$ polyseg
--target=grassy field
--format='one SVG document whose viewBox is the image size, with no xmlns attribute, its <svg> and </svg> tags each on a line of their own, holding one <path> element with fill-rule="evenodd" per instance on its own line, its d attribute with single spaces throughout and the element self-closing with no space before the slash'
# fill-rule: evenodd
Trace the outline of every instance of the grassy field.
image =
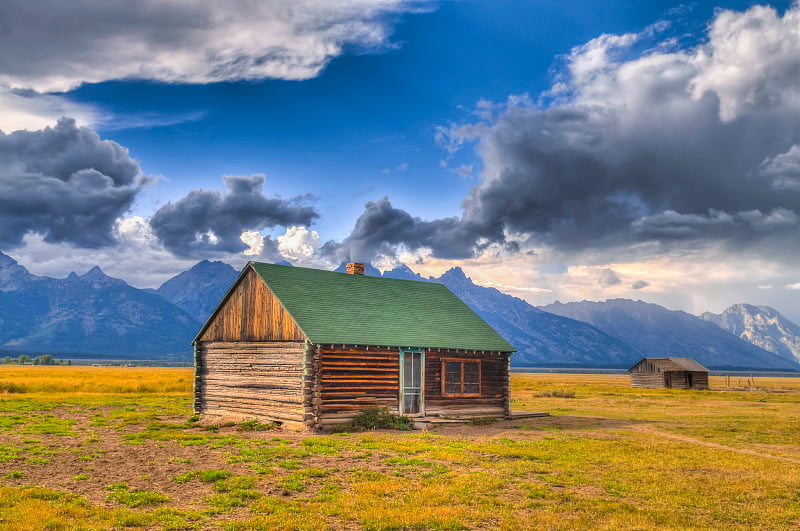
<svg viewBox="0 0 800 531">
<path fill-rule="evenodd" d="M 551 417 L 418 431 L 312 435 L 280 430 L 262 430 L 260 425 L 201 426 L 190 416 L 191 369 L 0 366 L 0 529 L 231 529 L 655 529 L 800 529 L 800 379 L 782 378 L 731 379 L 711 378 L 712 390 L 696 391 L 630 389 L 628 376 L 596 375 L 513 374 L 514 410 L 549 411 Z"/>
</svg>

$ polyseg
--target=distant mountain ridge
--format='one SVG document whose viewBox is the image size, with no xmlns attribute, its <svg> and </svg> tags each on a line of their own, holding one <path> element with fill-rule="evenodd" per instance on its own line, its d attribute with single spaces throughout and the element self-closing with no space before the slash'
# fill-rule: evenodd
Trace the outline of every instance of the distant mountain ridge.
<svg viewBox="0 0 800 531">
<path fill-rule="evenodd" d="M 71 274 L 62 280 L 32 275 L 9 256 L 0 254 L 0 346 L 36 351 L 101 353 L 112 355 L 141 354 L 145 356 L 187 353 L 191 351 L 186 340 L 197 327 L 192 317 L 151 290 L 142 290 L 132 287 L 122 280 L 106 276 L 98 266 L 81 275 Z"/>
<path fill-rule="evenodd" d="M 740 338 L 767 351 L 772 352 L 786 359 L 800 363 L 800 327 L 786 318 L 773 308 L 766 306 L 757 306 L 741 303 L 728 308 L 721 314 L 715 314 L 708 312 L 702 313 L 701 318 L 714 324 Z"/>
<path fill-rule="evenodd" d="M 685 312 L 669 310 L 658 305 L 629 299 L 613 299 L 602 302 L 591 302 L 587 301 L 564 303 L 557 302 L 539 308 L 543 310 L 591 324 L 608 334 L 632 346 L 648 356 L 657 357 L 690 357 L 709 367 L 732 367 L 794 369 L 800 368 L 800 364 L 777 355 L 744 341 L 713 324 Z"/>
<path fill-rule="evenodd" d="M 189 343 L 239 275 L 232 266 L 222 262 L 204 261 L 166 281 L 156 290 L 134 288 L 122 280 L 108 277 L 97 266 L 81 276 L 73 273 L 62 280 L 33 275 L 9 257 L 0 252 L 0 347 L 22 351 L 65 352 L 117 355 L 139 355 L 143 358 L 178 355 L 189 361 L 191 349 Z M 620 330 L 598 317 L 593 320 L 580 312 L 564 310 L 565 305 L 537 308 L 524 301 L 493 288 L 478 286 L 459 268 L 453 268 L 439 277 L 424 278 L 404 264 L 382 273 L 368 264 L 365 271 L 368 275 L 442 283 L 463 300 L 519 350 L 511 359 L 515 366 L 564 366 L 629 367 L 644 356 L 669 351 L 670 355 L 688 355 L 713 366 L 798 368 L 798 364 L 745 342 L 713 324 L 681 312 L 673 312 L 659 306 L 635 301 L 618 302 L 616 306 L 635 305 L 638 310 L 616 315 Z M 675 349 L 655 348 L 671 342 L 682 346 Z M 713 339 L 704 343 L 699 339 L 704 334 Z M 575 305 L 603 303 L 569 303 Z"/>
</svg>

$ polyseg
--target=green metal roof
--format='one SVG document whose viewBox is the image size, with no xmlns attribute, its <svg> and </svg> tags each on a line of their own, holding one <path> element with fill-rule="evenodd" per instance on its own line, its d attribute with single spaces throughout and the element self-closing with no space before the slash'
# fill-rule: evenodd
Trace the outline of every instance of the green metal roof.
<svg viewBox="0 0 800 531">
<path fill-rule="evenodd" d="M 312 343 L 482 350 L 513 352 L 514 348 L 444 285 L 419 281 L 391 279 L 253 262 L 249 264 L 272 291 Z"/>
</svg>

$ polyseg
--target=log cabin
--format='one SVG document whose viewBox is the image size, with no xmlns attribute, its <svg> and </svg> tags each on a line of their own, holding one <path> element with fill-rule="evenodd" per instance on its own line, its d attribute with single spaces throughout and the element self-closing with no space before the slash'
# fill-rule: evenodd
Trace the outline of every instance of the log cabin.
<svg viewBox="0 0 800 531">
<path fill-rule="evenodd" d="M 647 388 L 707 389 L 709 386 L 708 369 L 693 359 L 682 357 L 670 357 L 666 358 L 644 358 L 629 370 L 632 387 Z"/>
<path fill-rule="evenodd" d="M 510 356 L 515 349 L 446 287 L 438 283 L 365 276 L 363 264 L 348 264 L 346 273 L 249 262 L 193 341 L 195 354 L 194 410 L 205 419 L 238 421 L 254 419 L 279 423 L 287 427 L 320 430 L 346 421 L 370 407 L 388 407 L 391 412 L 420 419 L 445 418 L 510 417 Z"/>
</svg>

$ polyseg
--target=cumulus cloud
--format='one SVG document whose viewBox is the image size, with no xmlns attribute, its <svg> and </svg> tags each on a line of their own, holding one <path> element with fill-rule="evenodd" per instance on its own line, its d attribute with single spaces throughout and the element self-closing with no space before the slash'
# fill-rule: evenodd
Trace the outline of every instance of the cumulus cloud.
<svg viewBox="0 0 800 531">
<path fill-rule="evenodd" d="M 255 231 L 245 231 L 240 236 L 240 240 L 249 247 L 243 251 L 243 254 L 248 256 L 261 254 L 264 249 L 264 237 L 259 233 Z"/>
<path fill-rule="evenodd" d="M 85 127 L 78 127 L 73 119 L 61 119 L 55 126 L 36 131 L 19 131 L 9 134 L 0 133 L 0 248 L 7 249 L 21 245 L 26 234 L 38 233 L 48 242 L 63 242 L 82 247 L 97 248 L 111 245 L 117 241 L 114 232 L 116 220 L 128 211 L 146 179 L 142 175 L 138 164 L 125 148 L 114 142 L 100 139 L 96 133 Z"/>
<path fill-rule="evenodd" d="M 645 288 L 649 286 L 649 282 L 642 280 L 638 280 L 631 284 L 630 288 L 634 290 L 639 290 Z"/>
<path fill-rule="evenodd" d="M 698 48 L 691 60 L 697 71 L 690 84 L 692 96 L 698 100 L 708 93 L 714 93 L 719 101 L 719 110 L 722 120 L 729 122 L 753 108 L 769 108 L 798 105 L 798 80 L 800 76 L 800 13 L 796 4 L 781 18 L 773 7 L 755 6 L 743 13 L 727 10 L 719 11 L 709 31 L 709 40 L 707 44 Z"/>
<path fill-rule="evenodd" d="M 62 2 L 55 0 L 5 0 L 0 6 L 0 18 L 8 27 L 0 32 L 0 84 L 46 92 L 68 91 L 83 83 L 132 78 L 177 83 L 200 83 L 271 78 L 301 80 L 314 77 L 333 59 L 348 48 L 372 52 L 388 47 L 393 15 L 423 8 L 426 2 L 395 0 L 276 0 L 265 2 L 203 0 L 190 2 L 167 0 L 119 4 L 103 2 Z"/>
<path fill-rule="evenodd" d="M 618 285 L 622 282 L 620 277 L 617 272 L 612 269 L 608 268 L 604 268 L 598 272 L 596 282 L 599 286 L 604 287 L 608 287 Z"/>
<path fill-rule="evenodd" d="M 342 243 L 357 253 L 387 253 L 401 244 L 407 248 L 430 247 L 436 257 L 470 257 L 493 243 L 508 244 L 508 234 L 529 235 L 529 244 L 576 252 L 587 249 L 627 248 L 646 241 L 673 245 L 719 240 L 734 245 L 771 241 L 779 250 L 800 240 L 800 196 L 794 188 L 800 114 L 800 6 L 794 5 L 781 15 L 769 7 L 755 7 L 743 12 L 720 11 L 709 26 L 707 39 L 691 48 L 671 51 L 674 47 L 649 40 L 664 38 L 669 24 L 657 23 L 641 33 L 618 36 L 605 35 L 574 49 L 551 91 L 565 96 L 549 106 L 535 105 L 527 97 L 516 97 L 501 106 L 482 101 L 477 111 L 481 121 L 438 129 L 437 141 L 452 154 L 473 142 L 482 161 L 481 182 L 464 198 L 461 218 L 422 221 L 399 209 L 387 208 L 388 201 L 368 204 L 352 235 Z"/>
<path fill-rule="evenodd" d="M 251 247 L 242 240 L 242 233 L 278 226 L 309 225 L 318 215 L 313 208 L 301 204 L 310 197 L 300 197 L 289 200 L 266 197 L 261 192 L 265 179 L 264 175 L 248 176 L 226 176 L 222 178 L 228 189 L 224 194 L 216 190 L 194 189 L 178 201 L 168 203 L 155 212 L 150 221 L 153 232 L 168 250 L 179 256 L 205 257 L 210 254 L 239 253 Z"/>
</svg>

